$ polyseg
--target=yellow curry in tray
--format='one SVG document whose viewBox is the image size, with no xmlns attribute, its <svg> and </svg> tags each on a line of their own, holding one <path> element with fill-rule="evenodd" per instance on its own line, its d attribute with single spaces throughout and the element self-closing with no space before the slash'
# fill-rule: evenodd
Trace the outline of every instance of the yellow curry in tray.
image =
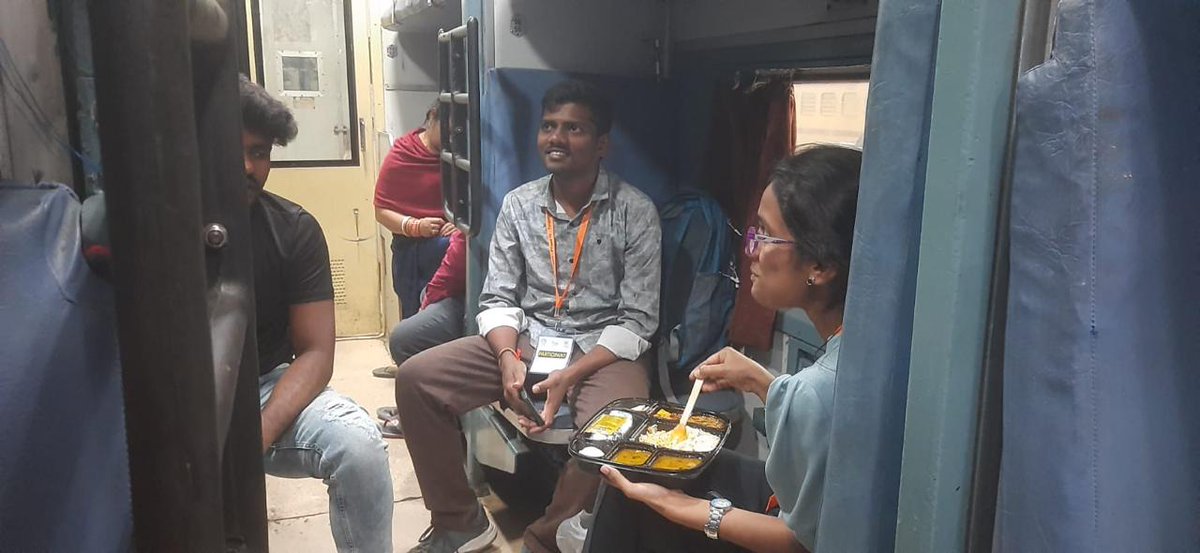
<svg viewBox="0 0 1200 553">
<path fill-rule="evenodd" d="M 691 470 L 699 466 L 703 462 L 699 458 L 665 455 L 660 455 L 651 466 L 651 468 L 667 472 L 681 472 Z"/>
<path fill-rule="evenodd" d="M 713 430 L 724 430 L 726 423 L 722 419 L 713 416 L 700 414 L 695 414 L 689 419 L 688 426 L 696 426 Z M 653 414 L 656 419 L 672 422 L 677 422 L 681 419 L 681 414 L 663 409 L 659 409 Z"/>
<path fill-rule="evenodd" d="M 612 461 L 617 464 L 625 466 L 642 466 L 648 461 L 652 454 L 649 450 L 630 448 L 623 448 L 613 456 Z"/>
</svg>

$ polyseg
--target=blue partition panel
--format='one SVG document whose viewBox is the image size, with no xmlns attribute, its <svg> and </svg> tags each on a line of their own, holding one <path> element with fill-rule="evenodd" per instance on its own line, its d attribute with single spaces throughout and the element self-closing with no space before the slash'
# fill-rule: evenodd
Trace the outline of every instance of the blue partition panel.
<svg viewBox="0 0 1200 553">
<path fill-rule="evenodd" d="M 1003 451 L 995 551 L 1016 553 L 1096 551 L 1200 552 L 1200 216 L 1200 158 L 1196 131 L 1200 128 L 1200 11 L 1192 1 L 1063 0 L 1052 60 L 1023 76 L 1019 86 L 1011 232 L 1011 273 L 1005 367 Z"/>
<path fill-rule="evenodd" d="M 0 551 L 118 552 L 131 550 L 132 521 L 121 381 L 112 290 L 88 268 L 80 249 L 80 204 L 68 188 L 57 185 L 26 185 L 0 181 L 0 337 L 0 421 Z"/>
<path fill-rule="evenodd" d="M 933 0 L 899 0 L 881 3 L 873 62 L 861 182 L 843 342 L 837 375 L 833 430 L 824 501 L 818 535 L 818 552 L 882 553 L 893 549 L 901 460 L 921 220 L 925 183 L 926 151 L 940 2 Z"/>
</svg>

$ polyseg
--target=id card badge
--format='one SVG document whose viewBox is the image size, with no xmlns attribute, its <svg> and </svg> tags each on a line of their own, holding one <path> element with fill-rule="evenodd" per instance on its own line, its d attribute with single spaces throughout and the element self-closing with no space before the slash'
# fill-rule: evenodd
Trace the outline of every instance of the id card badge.
<svg viewBox="0 0 1200 553">
<path fill-rule="evenodd" d="M 542 336 L 539 340 L 536 352 L 529 369 L 530 374 L 548 375 L 556 371 L 564 369 L 568 366 L 574 347 L 574 339 L 570 337 L 556 336 Z"/>
</svg>

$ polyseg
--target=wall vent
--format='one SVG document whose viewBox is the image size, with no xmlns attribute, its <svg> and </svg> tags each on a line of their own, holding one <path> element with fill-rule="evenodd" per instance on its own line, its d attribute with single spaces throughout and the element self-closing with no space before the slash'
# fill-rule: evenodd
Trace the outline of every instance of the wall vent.
<svg viewBox="0 0 1200 553">
<path fill-rule="evenodd" d="M 335 259 L 330 262 L 334 295 L 334 301 L 336 306 L 343 306 L 348 305 L 346 275 L 346 268 L 344 259 Z"/>
</svg>

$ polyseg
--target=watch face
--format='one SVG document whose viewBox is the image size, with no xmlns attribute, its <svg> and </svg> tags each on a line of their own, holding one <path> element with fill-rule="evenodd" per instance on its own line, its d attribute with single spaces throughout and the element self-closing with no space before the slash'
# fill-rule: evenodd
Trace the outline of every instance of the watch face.
<svg viewBox="0 0 1200 553">
<path fill-rule="evenodd" d="M 732 505 L 731 501 L 725 498 L 716 498 L 711 501 L 711 506 L 717 509 L 723 510 L 730 509 Z"/>
</svg>

